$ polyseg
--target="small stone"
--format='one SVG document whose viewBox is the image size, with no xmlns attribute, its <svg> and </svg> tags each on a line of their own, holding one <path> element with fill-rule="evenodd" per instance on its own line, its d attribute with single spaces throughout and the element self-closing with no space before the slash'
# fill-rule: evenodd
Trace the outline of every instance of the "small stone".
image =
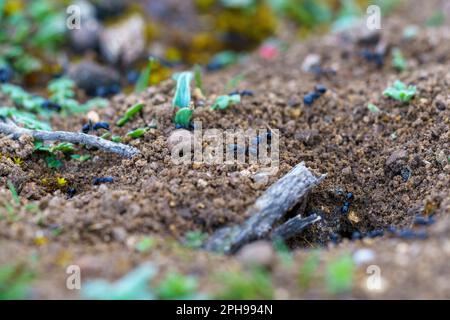
<svg viewBox="0 0 450 320">
<path fill-rule="evenodd" d="M 125 21 L 120 23 L 119 25 L 112 26 L 105 29 L 100 33 L 100 48 L 103 55 L 107 61 L 114 64 L 119 62 L 125 65 L 130 65 L 143 55 L 146 47 L 145 32 L 145 20 L 139 15 L 133 15 Z"/>
<path fill-rule="evenodd" d="M 87 119 L 94 123 L 96 123 L 100 121 L 100 118 L 97 112 L 92 110 L 87 113 Z"/>
<path fill-rule="evenodd" d="M 356 265 L 362 265 L 367 264 L 375 259 L 376 256 L 374 251 L 370 249 L 364 248 L 356 251 L 353 255 L 353 259 Z"/>
<path fill-rule="evenodd" d="M 260 240 L 246 245 L 237 253 L 237 259 L 245 265 L 250 266 L 259 266 L 270 267 L 274 260 L 275 256 L 274 250 L 272 244 L 267 241 Z"/>
<path fill-rule="evenodd" d="M 311 72 L 312 68 L 316 66 L 320 65 L 321 59 L 320 55 L 316 54 L 308 54 L 303 61 L 302 66 L 303 67 L 301 67 L 304 72 Z"/>
<path fill-rule="evenodd" d="M 114 69 L 107 67 L 101 65 L 97 63 L 90 61 L 86 60 L 77 64 L 71 65 L 68 71 L 68 76 L 76 83 L 79 88 L 83 90 L 89 95 L 95 95 L 98 87 L 108 87 L 119 84 L 119 74 Z"/>
<path fill-rule="evenodd" d="M 270 173 L 265 171 L 261 171 L 253 175 L 252 180 L 253 178 L 254 185 L 256 189 L 259 189 L 264 187 L 268 184 L 269 180 Z"/>
</svg>

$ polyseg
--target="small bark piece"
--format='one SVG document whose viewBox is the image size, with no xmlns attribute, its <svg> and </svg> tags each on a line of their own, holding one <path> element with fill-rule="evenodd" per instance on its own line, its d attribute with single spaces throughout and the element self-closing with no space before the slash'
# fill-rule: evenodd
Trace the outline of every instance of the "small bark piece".
<svg viewBox="0 0 450 320">
<path fill-rule="evenodd" d="M 320 221 L 321 217 L 315 214 L 309 216 L 304 218 L 300 214 L 291 219 L 287 221 L 283 224 L 274 229 L 271 235 L 272 239 L 280 238 L 284 240 L 287 240 L 301 233 L 305 229 L 316 222 Z"/>
<path fill-rule="evenodd" d="M 254 205 L 247 210 L 247 215 L 250 216 L 242 225 L 220 229 L 209 239 L 205 246 L 206 250 L 217 251 L 221 251 L 227 253 L 234 253 L 241 247 L 250 242 L 268 237 L 274 226 L 284 218 L 285 214 L 308 195 L 309 191 L 323 180 L 326 175 L 316 177 L 302 162 L 296 166 L 288 173 L 280 179 L 267 190 L 257 200 Z"/>
<path fill-rule="evenodd" d="M 58 141 L 82 144 L 89 146 L 96 147 L 104 151 L 118 154 L 124 157 L 130 158 L 140 153 L 138 149 L 127 145 L 106 140 L 99 137 L 82 133 L 59 131 L 52 131 L 32 130 L 20 127 L 12 123 L 4 123 L 0 121 L 0 133 L 13 136 L 13 138 L 17 139 L 21 136 L 26 135 L 32 136 L 35 140 L 50 141 Z"/>
</svg>

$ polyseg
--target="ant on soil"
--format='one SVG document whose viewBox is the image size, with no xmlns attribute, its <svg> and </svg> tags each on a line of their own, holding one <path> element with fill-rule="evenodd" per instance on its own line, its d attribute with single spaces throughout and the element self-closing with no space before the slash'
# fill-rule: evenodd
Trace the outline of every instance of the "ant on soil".
<svg viewBox="0 0 450 320">
<path fill-rule="evenodd" d="M 82 132 L 86 134 L 87 134 L 91 131 L 94 130 L 96 131 L 102 129 L 109 131 L 110 130 L 110 126 L 108 122 L 98 122 L 94 124 L 93 124 L 91 120 L 88 120 L 90 121 L 86 124 L 82 126 Z"/>
<path fill-rule="evenodd" d="M 327 89 L 324 85 L 319 84 L 315 86 L 314 91 L 315 92 L 311 92 L 305 95 L 303 100 L 305 104 L 306 105 L 311 106 L 314 102 L 316 100 L 321 96 L 326 93 Z"/>
</svg>

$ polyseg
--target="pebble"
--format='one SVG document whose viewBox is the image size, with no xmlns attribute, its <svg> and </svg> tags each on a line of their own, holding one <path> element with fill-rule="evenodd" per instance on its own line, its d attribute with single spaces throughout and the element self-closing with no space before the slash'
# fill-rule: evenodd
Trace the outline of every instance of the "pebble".
<svg viewBox="0 0 450 320">
<path fill-rule="evenodd" d="M 118 25 L 108 27 L 101 31 L 99 37 L 100 49 L 105 59 L 112 64 L 121 63 L 128 66 L 139 59 L 144 54 L 146 45 L 145 34 L 145 20 L 139 15 L 134 15 Z"/>
<path fill-rule="evenodd" d="M 270 267 L 274 261 L 275 255 L 273 247 L 271 243 L 263 240 L 259 240 L 252 243 L 248 244 L 241 249 L 237 254 L 237 259 L 245 265 L 250 266 L 257 266 Z"/>
<path fill-rule="evenodd" d="M 355 264 L 359 266 L 362 265 L 367 264 L 374 260 L 376 256 L 375 252 L 373 250 L 365 248 L 361 249 L 360 249 L 354 252 L 353 256 L 353 260 Z"/>
</svg>

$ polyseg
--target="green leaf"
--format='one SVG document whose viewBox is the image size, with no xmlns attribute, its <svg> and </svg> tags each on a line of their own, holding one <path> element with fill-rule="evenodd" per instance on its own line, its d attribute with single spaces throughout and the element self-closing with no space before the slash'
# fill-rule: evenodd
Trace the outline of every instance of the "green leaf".
<svg viewBox="0 0 450 320">
<path fill-rule="evenodd" d="M 201 247 L 208 236 L 207 234 L 200 231 L 190 231 L 186 233 L 185 238 L 185 245 L 189 248 L 193 249 L 197 249 Z"/>
<path fill-rule="evenodd" d="M 237 104 L 241 102 L 241 98 L 239 94 L 235 94 L 233 95 L 225 95 L 217 97 L 214 103 L 211 108 L 212 110 L 216 110 L 218 109 L 223 110 L 229 107 Z"/>
<path fill-rule="evenodd" d="M 138 93 L 142 92 L 149 86 L 149 82 L 152 68 L 155 61 L 154 57 L 150 57 L 146 67 L 141 73 L 136 83 L 135 88 L 135 92 Z"/>
<path fill-rule="evenodd" d="M 202 72 L 201 66 L 197 64 L 194 67 L 194 72 L 195 86 L 203 92 Z"/>
<path fill-rule="evenodd" d="M 369 103 L 367 107 L 368 107 L 369 111 L 373 113 L 379 113 L 380 111 L 380 109 L 375 105 L 371 103 Z"/>
<path fill-rule="evenodd" d="M 166 276 L 159 285 L 156 289 L 159 299 L 192 299 L 195 295 L 196 291 L 198 287 L 197 278 L 190 276 L 185 276 L 175 272 L 173 272 L 166 275 Z"/>
<path fill-rule="evenodd" d="M 383 95 L 402 102 L 409 102 L 415 95 L 417 91 L 417 89 L 415 86 L 411 85 L 407 87 L 404 83 L 399 80 L 397 80 L 392 86 L 387 88 L 383 93 Z"/>
<path fill-rule="evenodd" d="M 392 51 L 392 64 L 395 69 L 399 71 L 403 71 L 406 70 L 407 67 L 407 63 L 402 54 L 400 49 L 398 48 L 393 48 Z"/>
<path fill-rule="evenodd" d="M 144 105 L 143 103 L 138 103 L 134 105 L 127 110 L 122 118 L 117 121 L 116 125 L 120 127 L 121 127 L 127 123 L 129 121 L 138 113 L 143 109 Z"/>
<path fill-rule="evenodd" d="M 155 244 L 156 242 L 154 238 L 150 237 L 143 237 L 140 241 L 136 243 L 135 248 L 137 251 L 142 252 L 146 252 L 150 250 Z"/>
<path fill-rule="evenodd" d="M 192 72 L 181 72 L 183 73 L 175 74 L 173 77 L 177 82 L 175 93 L 173 100 L 173 107 L 185 108 L 189 107 L 191 99 L 190 88 L 190 83 L 192 79 Z"/>
<path fill-rule="evenodd" d="M 353 261 L 350 255 L 345 255 L 330 263 L 329 263 L 326 269 L 326 284 L 329 292 L 335 294 L 343 293 L 351 290 L 353 285 L 353 281 L 355 268 Z"/>
<path fill-rule="evenodd" d="M 90 159 L 92 157 L 88 154 L 81 155 L 75 154 L 70 156 L 72 157 L 71 158 L 78 161 L 83 162 L 84 162 Z"/>
<path fill-rule="evenodd" d="M 7 184 L 10 191 L 13 199 L 16 204 L 19 205 L 20 203 L 20 199 L 18 195 L 17 191 L 13 183 L 9 180 L 7 180 Z"/>
<path fill-rule="evenodd" d="M 143 136 L 149 129 L 150 128 L 139 128 L 137 129 L 136 129 L 127 133 L 127 137 L 128 136 L 135 139 Z"/>
<path fill-rule="evenodd" d="M 73 143 L 63 142 L 55 146 L 50 147 L 50 152 L 53 153 L 57 151 L 60 151 L 64 153 L 70 153 L 75 151 Z"/>
<path fill-rule="evenodd" d="M 179 125 L 185 128 L 189 128 L 193 114 L 193 110 L 187 108 L 183 108 L 178 110 L 175 116 L 174 122 L 178 125 Z"/>
<path fill-rule="evenodd" d="M 62 166 L 62 162 L 55 157 L 54 155 L 51 155 L 45 158 L 46 163 L 49 168 L 52 168 L 56 169 L 61 167 Z"/>
</svg>

